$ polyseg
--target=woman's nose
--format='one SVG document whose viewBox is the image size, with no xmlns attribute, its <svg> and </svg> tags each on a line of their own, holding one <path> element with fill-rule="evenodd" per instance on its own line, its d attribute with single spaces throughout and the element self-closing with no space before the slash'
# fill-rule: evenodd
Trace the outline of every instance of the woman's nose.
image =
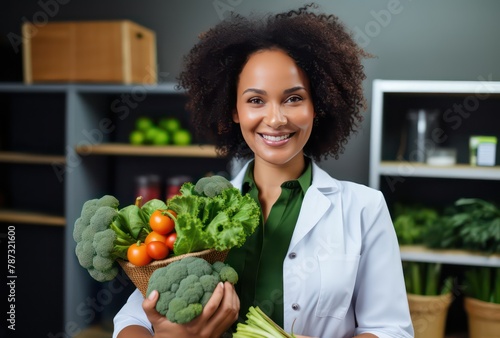
<svg viewBox="0 0 500 338">
<path fill-rule="evenodd" d="M 273 105 L 269 110 L 266 115 L 266 118 L 264 122 L 269 126 L 275 129 L 278 128 L 283 125 L 286 125 L 287 121 L 287 119 L 283 111 L 283 107 L 279 105 Z"/>
</svg>

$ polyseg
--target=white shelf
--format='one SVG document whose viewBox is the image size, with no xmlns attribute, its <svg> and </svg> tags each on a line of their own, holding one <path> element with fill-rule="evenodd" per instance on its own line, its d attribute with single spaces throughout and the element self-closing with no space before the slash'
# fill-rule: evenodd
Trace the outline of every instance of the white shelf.
<svg viewBox="0 0 500 338">
<path fill-rule="evenodd" d="M 430 249 L 423 246 L 400 246 L 401 257 L 403 261 L 409 261 L 447 264 L 475 266 L 500 267 L 500 254 L 490 255 L 462 250 L 447 250 L 449 249 L 438 250 Z"/>
<path fill-rule="evenodd" d="M 409 162 L 385 161 L 380 163 L 379 170 L 379 175 L 409 177 L 411 176 L 418 177 L 448 178 L 467 179 L 492 180 L 500 180 L 500 166 L 488 167 L 474 167 L 469 165 L 439 166 L 430 166 L 425 164 Z"/>
</svg>

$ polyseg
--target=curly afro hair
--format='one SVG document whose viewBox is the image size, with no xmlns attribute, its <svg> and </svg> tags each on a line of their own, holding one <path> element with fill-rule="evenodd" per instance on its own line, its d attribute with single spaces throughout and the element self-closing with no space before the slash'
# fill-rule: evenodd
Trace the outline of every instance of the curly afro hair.
<svg viewBox="0 0 500 338">
<path fill-rule="evenodd" d="M 246 18 L 235 14 L 199 36 L 200 40 L 184 58 L 184 69 L 179 76 L 179 85 L 187 91 L 188 97 L 187 109 L 192 113 L 191 119 L 198 137 L 215 143 L 219 156 L 246 158 L 253 154 L 242 137 L 239 125 L 232 121 L 232 113 L 236 106 L 236 92 L 239 76 L 250 55 L 260 50 L 273 49 L 280 49 L 286 52 L 307 75 L 310 83 L 314 108 L 316 116 L 311 136 L 304 148 L 304 154 L 318 161 L 329 156 L 337 157 L 342 153 L 351 133 L 355 132 L 362 120 L 361 112 L 365 107 L 362 84 L 365 77 L 361 59 L 370 56 L 358 46 L 344 26 L 335 15 L 317 14 L 311 10 L 316 5 L 308 5 L 300 9 L 261 18 Z"/>
</svg>

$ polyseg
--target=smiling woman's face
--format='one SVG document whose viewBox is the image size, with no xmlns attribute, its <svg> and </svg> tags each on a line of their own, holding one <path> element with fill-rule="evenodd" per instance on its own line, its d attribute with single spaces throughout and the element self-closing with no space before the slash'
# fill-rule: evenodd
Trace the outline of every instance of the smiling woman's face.
<svg viewBox="0 0 500 338">
<path fill-rule="evenodd" d="M 315 114 L 308 80 L 306 75 L 286 53 L 280 50 L 262 50 L 251 55 L 240 74 L 237 89 L 237 95 L 236 110 L 233 115 L 233 120 L 240 125 L 243 137 L 250 148 L 254 153 L 256 162 L 262 160 L 270 164 L 281 166 L 289 164 L 295 160 L 302 162 L 303 149 L 311 134 Z"/>
</svg>

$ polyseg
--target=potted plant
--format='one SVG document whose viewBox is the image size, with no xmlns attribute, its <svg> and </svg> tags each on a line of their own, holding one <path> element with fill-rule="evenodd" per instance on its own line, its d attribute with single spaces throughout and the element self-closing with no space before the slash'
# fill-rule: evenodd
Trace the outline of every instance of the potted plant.
<svg viewBox="0 0 500 338">
<path fill-rule="evenodd" d="M 444 338 L 446 320 L 449 307 L 453 299 L 452 291 L 453 287 L 453 278 L 449 277 L 442 281 L 441 271 L 442 265 L 437 263 L 410 262 L 405 260 L 403 267 L 409 307 L 416 338 Z M 394 211 L 394 224 L 400 245 L 422 244 L 428 230 L 439 218 L 438 212 L 434 209 L 426 207 L 397 204 Z"/>
<path fill-rule="evenodd" d="M 439 219 L 428 228 L 424 236 L 424 243 L 428 246 L 434 248 L 443 248 L 462 249 L 487 253 L 500 253 L 500 210 L 494 203 L 476 198 L 463 198 L 456 201 L 451 207 L 447 208 Z"/>
<path fill-rule="evenodd" d="M 469 338 L 498 337 L 500 330 L 500 268 L 482 267 L 469 268 L 465 273 L 465 292 L 466 296 L 464 302 L 466 312 L 468 317 L 469 329 Z"/>
</svg>

